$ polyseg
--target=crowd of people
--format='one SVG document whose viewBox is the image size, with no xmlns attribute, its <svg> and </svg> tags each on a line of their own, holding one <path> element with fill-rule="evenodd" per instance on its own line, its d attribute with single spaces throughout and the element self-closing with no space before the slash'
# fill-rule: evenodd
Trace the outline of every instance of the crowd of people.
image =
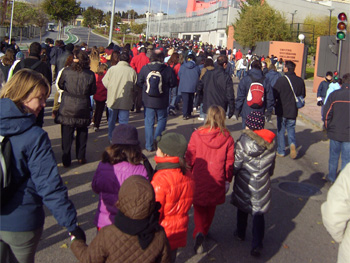
<svg viewBox="0 0 350 263">
<path fill-rule="evenodd" d="M 44 218 L 43 203 L 49 208 L 60 225 L 66 227 L 72 239 L 71 248 L 75 256 L 82 262 L 175 262 L 178 248 L 186 246 L 189 220 L 188 212 L 193 204 L 194 212 L 194 252 L 198 254 L 205 251 L 204 243 L 215 214 L 216 206 L 224 203 L 231 182 L 234 177 L 231 203 L 237 207 L 237 227 L 234 236 L 242 242 L 245 238 L 248 215 L 252 215 L 253 238 L 251 246 L 251 255 L 258 258 L 262 252 L 265 227 L 264 214 L 269 211 L 271 199 L 270 178 L 273 174 L 276 156 L 296 159 L 298 155 L 295 129 L 299 106 L 295 101 L 306 96 L 304 80 L 295 74 L 295 63 L 270 56 L 264 57 L 213 46 L 207 44 L 174 40 L 119 46 L 112 43 L 106 47 L 89 47 L 84 43 L 78 46 L 48 39 L 42 44 L 34 42 L 30 45 L 28 57 L 16 56 L 21 52 L 8 44 L 1 59 L 2 86 L 0 96 L 0 135 L 9 139 L 13 148 L 12 167 L 12 196 L 1 205 L 0 232 L 1 262 L 34 262 L 35 252 L 43 230 Z M 89 126 L 99 133 L 103 114 L 106 110 L 108 126 L 108 146 L 103 154 L 92 181 L 92 188 L 100 197 L 94 222 L 98 232 L 91 244 L 87 246 L 84 232 L 77 224 L 76 211 L 61 180 L 47 133 L 42 130 L 46 100 L 50 93 L 51 86 L 57 88 L 52 113 L 55 122 L 61 125 L 62 164 L 66 169 L 72 165 L 71 146 L 75 139 L 77 162 L 82 165 L 87 162 L 86 155 Z M 340 103 L 338 97 L 349 98 L 350 73 L 346 75 L 330 95 L 324 83 L 318 95 L 324 104 L 323 117 L 331 142 L 329 181 L 335 182 L 340 151 L 342 158 L 342 170 L 349 161 L 349 125 L 341 126 L 341 112 L 350 112 L 349 103 Z M 180 133 L 166 132 L 168 116 L 181 114 L 184 121 L 195 117 L 194 110 L 200 110 L 199 119 L 204 123 L 193 132 L 189 141 Z M 144 110 L 145 143 L 144 150 L 155 153 L 156 168 L 153 168 L 143 153 L 136 127 L 129 124 L 130 111 L 138 114 Z M 242 135 L 235 142 L 225 124 L 226 118 L 242 119 Z M 265 122 L 270 122 L 272 114 L 277 115 L 277 134 L 264 128 Z M 235 99 L 233 85 L 233 76 L 240 80 Z M 28 242 L 25 246 L 18 243 L 19 239 Z M 285 130 L 289 142 L 285 146 Z M 331 82 L 327 73 L 326 81 Z"/>
</svg>

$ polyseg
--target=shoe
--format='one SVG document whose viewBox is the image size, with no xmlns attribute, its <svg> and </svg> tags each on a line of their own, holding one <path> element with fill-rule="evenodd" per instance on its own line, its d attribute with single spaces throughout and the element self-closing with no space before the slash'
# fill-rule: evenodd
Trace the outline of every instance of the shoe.
<svg viewBox="0 0 350 263">
<path fill-rule="evenodd" d="M 204 121 L 204 118 L 202 117 L 198 117 L 198 120 L 203 121 Z"/>
<path fill-rule="evenodd" d="M 169 108 L 169 115 L 174 116 L 176 116 L 176 111 L 175 110 L 171 108 L 170 110 Z"/>
<path fill-rule="evenodd" d="M 195 241 L 194 250 L 195 254 L 202 254 L 204 251 L 203 243 L 204 241 L 204 235 L 200 232 L 196 234 Z"/>
<path fill-rule="evenodd" d="M 85 158 L 81 158 L 83 159 L 78 159 L 78 163 L 82 165 L 88 162 L 87 161 Z"/>
<path fill-rule="evenodd" d="M 94 131 L 97 132 L 99 132 L 100 131 L 98 127 L 94 127 Z"/>
<path fill-rule="evenodd" d="M 237 229 L 234 233 L 234 236 L 236 240 L 243 242 L 245 239 L 245 237 L 240 237 L 238 234 Z"/>
<path fill-rule="evenodd" d="M 290 147 L 290 158 L 295 159 L 296 159 L 297 155 L 296 146 L 293 144 L 291 144 Z"/>
<path fill-rule="evenodd" d="M 285 157 L 285 154 L 281 154 L 277 152 L 276 155 L 279 157 Z"/>
<path fill-rule="evenodd" d="M 261 255 L 260 248 L 255 248 L 253 249 L 252 249 L 250 253 L 252 255 L 250 256 L 256 257 L 260 257 Z"/>
<path fill-rule="evenodd" d="M 191 118 L 188 116 L 183 116 L 183 120 L 187 120 Z"/>
</svg>

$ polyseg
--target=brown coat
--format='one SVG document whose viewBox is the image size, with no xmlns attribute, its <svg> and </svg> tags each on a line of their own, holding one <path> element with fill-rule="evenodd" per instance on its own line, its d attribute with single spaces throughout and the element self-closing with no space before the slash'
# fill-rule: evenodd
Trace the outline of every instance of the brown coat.
<svg viewBox="0 0 350 263">
<path fill-rule="evenodd" d="M 101 229 L 96 237 L 88 246 L 81 240 L 74 240 L 71 245 L 71 249 L 76 257 L 82 263 L 92 262 L 93 263 L 111 262 L 116 263 L 134 263 L 138 262 L 147 263 L 155 263 L 162 262 L 166 263 L 170 262 L 170 250 L 166 235 L 163 229 L 155 234 L 155 236 L 151 244 L 144 250 L 140 247 L 137 236 L 132 236 L 122 232 L 114 225 L 110 225 Z"/>
</svg>

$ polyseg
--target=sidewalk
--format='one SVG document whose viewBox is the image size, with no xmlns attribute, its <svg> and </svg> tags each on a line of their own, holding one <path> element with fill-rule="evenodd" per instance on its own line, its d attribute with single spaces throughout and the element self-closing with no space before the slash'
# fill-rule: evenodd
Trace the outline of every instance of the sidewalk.
<svg viewBox="0 0 350 263">
<path fill-rule="evenodd" d="M 321 130 L 323 129 L 323 122 L 321 119 L 321 107 L 317 105 L 317 100 L 316 93 L 313 92 L 313 80 L 305 80 L 306 94 L 305 102 L 305 106 L 301 109 L 299 111 L 299 117 L 309 122 Z"/>
</svg>

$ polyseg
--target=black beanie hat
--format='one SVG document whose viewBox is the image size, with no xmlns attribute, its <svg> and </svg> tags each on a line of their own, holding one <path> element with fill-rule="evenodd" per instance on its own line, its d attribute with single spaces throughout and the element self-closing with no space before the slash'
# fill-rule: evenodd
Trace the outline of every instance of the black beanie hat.
<svg viewBox="0 0 350 263">
<path fill-rule="evenodd" d="M 131 145 L 137 145 L 139 144 L 138 135 L 137 129 L 131 125 L 127 124 L 120 124 L 114 128 L 112 135 L 112 144 Z"/>
<path fill-rule="evenodd" d="M 187 142 L 185 138 L 182 134 L 174 133 L 173 132 L 167 133 L 163 132 L 162 135 L 157 137 L 157 145 L 160 150 L 164 153 L 170 156 L 175 156 L 183 158 L 186 152 L 187 148 Z"/>
</svg>

